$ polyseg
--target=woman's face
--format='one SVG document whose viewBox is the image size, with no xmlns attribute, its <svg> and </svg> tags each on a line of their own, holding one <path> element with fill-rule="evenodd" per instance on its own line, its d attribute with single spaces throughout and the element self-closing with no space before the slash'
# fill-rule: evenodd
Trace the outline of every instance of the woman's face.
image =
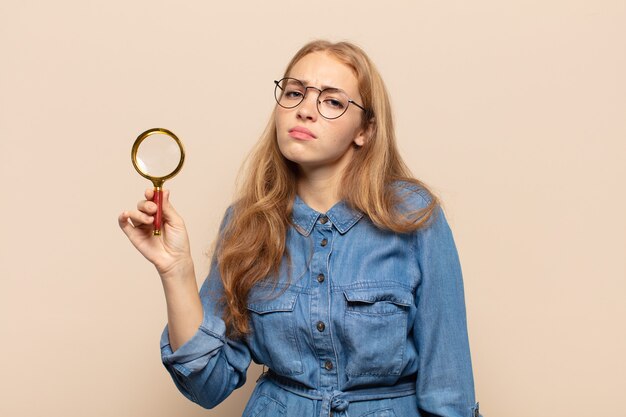
<svg viewBox="0 0 626 417">
<path fill-rule="evenodd" d="M 354 151 L 353 144 L 360 146 L 364 145 L 365 133 L 362 128 L 362 109 L 350 104 L 344 114 L 336 119 L 329 120 L 321 116 L 317 109 L 318 90 L 308 89 L 304 100 L 295 108 L 287 109 L 277 105 L 275 116 L 278 145 L 281 152 L 287 159 L 297 164 L 307 173 L 321 168 L 331 176 L 341 171 L 350 160 Z M 351 69 L 325 52 L 315 52 L 305 56 L 298 61 L 287 76 L 300 80 L 307 86 L 315 87 L 321 90 L 327 87 L 342 89 L 355 102 L 362 104 L 362 99 L 359 93 L 357 80 Z"/>
</svg>

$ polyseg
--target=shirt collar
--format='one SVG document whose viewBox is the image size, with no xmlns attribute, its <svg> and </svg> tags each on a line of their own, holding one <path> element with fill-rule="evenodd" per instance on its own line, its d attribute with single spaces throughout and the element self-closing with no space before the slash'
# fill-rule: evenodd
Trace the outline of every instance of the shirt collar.
<svg viewBox="0 0 626 417">
<path fill-rule="evenodd" d="M 363 217 L 363 213 L 349 207 L 348 204 L 341 200 L 328 210 L 325 214 L 341 234 L 344 234 Z M 298 231 L 305 236 L 309 235 L 318 219 L 322 214 L 310 208 L 297 194 L 294 201 L 292 213 L 292 219 L 295 226 Z"/>
</svg>

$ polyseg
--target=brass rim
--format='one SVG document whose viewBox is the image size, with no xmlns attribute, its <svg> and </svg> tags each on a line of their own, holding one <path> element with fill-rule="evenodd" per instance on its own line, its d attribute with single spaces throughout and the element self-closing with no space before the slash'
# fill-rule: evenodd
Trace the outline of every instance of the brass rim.
<svg viewBox="0 0 626 417">
<path fill-rule="evenodd" d="M 183 165 L 185 157 L 185 152 L 181 140 L 172 132 L 163 128 L 152 128 L 140 134 L 134 142 L 131 152 L 131 160 L 134 167 L 140 175 L 150 180 L 155 187 L 161 187 L 165 180 L 169 179 L 176 175 L 179 172 Z M 157 177 L 151 176 L 140 169 L 136 161 L 138 148 L 143 141 L 150 136 L 157 133 L 164 134 L 170 137 L 175 141 L 179 148 L 181 153 L 179 164 L 177 166 L 171 173 L 161 177 Z"/>
</svg>

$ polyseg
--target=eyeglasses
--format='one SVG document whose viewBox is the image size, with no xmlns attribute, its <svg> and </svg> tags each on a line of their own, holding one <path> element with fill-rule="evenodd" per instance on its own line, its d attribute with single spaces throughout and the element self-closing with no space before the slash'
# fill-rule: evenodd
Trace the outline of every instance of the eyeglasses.
<svg viewBox="0 0 626 417">
<path fill-rule="evenodd" d="M 347 111 L 349 104 L 353 104 L 365 112 L 365 108 L 358 104 L 347 96 L 345 92 L 337 88 L 326 88 L 322 90 L 311 86 L 305 86 L 303 82 L 297 79 L 287 77 L 278 81 L 274 81 L 275 85 L 274 95 L 277 102 L 281 107 L 289 109 L 297 107 L 304 99 L 309 88 L 319 91 L 318 98 L 316 102 L 318 112 L 326 119 L 337 119 Z"/>
</svg>

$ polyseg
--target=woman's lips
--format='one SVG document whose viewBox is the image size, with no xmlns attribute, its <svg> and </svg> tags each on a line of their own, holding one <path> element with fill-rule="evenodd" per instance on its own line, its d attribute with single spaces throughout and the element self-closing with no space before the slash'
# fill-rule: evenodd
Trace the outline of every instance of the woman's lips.
<svg viewBox="0 0 626 417">
<path fill-rule="evenodd" d="M 289 130 L 289 135 L 293 138 L 303 140 L 312 140 L 316 138 L 316 137 L 312 132 L 307 129 L 300 127 L 296 127 Z"/>
</svg>

